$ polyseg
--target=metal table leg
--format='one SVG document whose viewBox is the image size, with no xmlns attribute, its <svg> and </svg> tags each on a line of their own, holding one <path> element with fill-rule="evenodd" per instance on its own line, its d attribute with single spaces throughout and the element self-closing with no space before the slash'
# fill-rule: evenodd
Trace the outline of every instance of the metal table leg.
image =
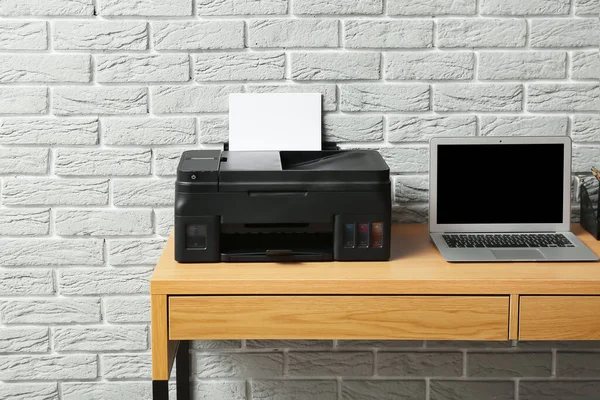
<svg viewBox="0 0 600 400">
<path fill-rule="evenodd" d="M 191 400 L 190 391 L 190 364 L 189 345 L 189 341 L 182 341 L 179 342 L 176 358 L 176 378 L 177 400 Z"/>
</svg>

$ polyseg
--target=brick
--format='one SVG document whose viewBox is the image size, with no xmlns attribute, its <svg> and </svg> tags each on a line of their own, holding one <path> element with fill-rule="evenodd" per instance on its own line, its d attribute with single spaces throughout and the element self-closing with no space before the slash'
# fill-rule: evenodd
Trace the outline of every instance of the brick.
<svg viewBox="0 0 600 400">
<path fill-rule="evenodd" d="M 571 136 L 574 141 L 579 142 L 586 142 L 590 141 L 595 142 L 600 142 L 600 116 L 596 115 L 575 115 L 573 119 Z"/>
<path fill-rule="evenodd" d="M 580 84 L 530 84 L 528 87 L 528 100 L 527 109 L 530 111 L 600 111 L 600 85 L 597 83 L 582 83 Z"/>
<path fill-rule="evenodd" d="M 158 149 L 156 152 L 155 171 L 156 175 L 161 176 L 175 176 L 176 174 L 177 166 L 180 160 L 181 155 L 184 150 L 190 150 L 188 149 Z"/>
<path fill-rule="evenodd" d="M 513 352 L 497 353 L 483 353 L 469 352 L 467 356 L 467 375 L 470 377 L 549 377 L 551 374 L 552 354 L 550 352 L 546 353 L 525 353 L 521 352 L 517 353 Z"/>
<path fill-rule="evenodd" d="M 152 397 L 151 382 L 104 382 L 82 383 L 70 383 L 66 382 L 62 384 L 62 400 L 120 400 L 124 399 L 133 400 L 146 400 Z"/>
<path fill-rule="evenodd" d="M 152 222 L 150 210 L 110 210 L 96 209 L 92 210 L 66 209 L 66 210 L 55 210 L 55 227 L 57 235 L 66 236 L 111 236 L 134 235 L 146 235 L 152 233 Z"/>
<path fill-rule="evenodd" d="M 150 322 L 150 300 L 148 296 L 138 296 L 134 297 L 130 296 L 124 297 L 118 297 L 112 296 L 105 299 L 105 318 L 108 323 L 139 323 Z"/>
<path fill-rule="evenodd" d="M 404 85 L 387 83 L 383 84 L 369 84 L 355 83 L 355 84 L 340 85 L 340 107 L 341 111 L 379 111 L 383 112 L 392 111 L 425 111 L 429 110 L 429 85 L 419 84 L 408 84 Z"/>
<path fill-rule="evenodd" d="M 600 79 L 600 51 L 595 51 L 585 52 L 577 51 L 572 54 L 571 73 L 571 78 L 576 79 Z"/>
<path fill-rule="evenodd" d="M 89 82 L 91 75 L 91 63 L 89 55 L 33 55 L 14 54 L 10 55 L 0 55 L 0 82 L 4 83 L 55 82 Z"/>
<path fill-rule="evenodd" d="M 147 88 L 123 87 L 58 87 L 53 89 L 53 110 L 55 114 L 60 115 L 85 114 L 147 114 Z"/>
<path fill-rule="evenodd" d="M 261 349 L 270 348 L 274 349 L 289 348 L 295 349 L 300 348 L 326 348 L 333 349 L 333 341 L 329 340 L 246 340 L 246 347 L 250 349 Z"/>
<path fill-rule="evenodd" d="M 286 14 L 288 10 L 288 0 L 197 0 L 197 8 L 198 14 L 202 16 L 217 15 L 265 15 Z"/>
<path fill-rule="evenodd" d="M 375 116 L 334 115 L 325 115 L 323 123 L 323 128 L 325 140 L 335 142 L 370 142 L 383 140 L 383 118 Z"/>
<path fill-rule="evenodd" d="M 221 117 L 217 116 L 215 117 L 200 117 L 198 120 L 199 143 L 206 144 L 210 144 L 223 143 L 228 141 L 229 134 L 228 117 Z"/>
<path fill-rule="evenodd" d="M 242 340 L 202 340 L 192 342 L 192 347 L 194 350 L 203 351 L 221 350 L 230 349 L 240 349 L 242 346 Z"/>
<path fill-rule="evenodd" d="M 560 340 L 556 341 L 518 341 L 516 345 L 520 348 L 532 348 L 539 349 L 541 348 L 546 350 L 555 349 L 559 351 L 564 350 L 594 350 L 600 346 L 600 341 L 596 340 L 574 340 L 570 341 L 564 340 Z"/>
<path fill-rule="evenodd" d="M 199 21 L 195 22 L 181 21 L 175 21 L 163 22 L 159 21 L 152 23 L 153 31 L 154 48 L 158 50 L 197 50 L 220 49 L 236 49 L 244 47 L 244 21 Z"/>
<path fill-rule="evenodd" d="M 344 30 L 344 46 L 348 48 L 423 48 L 432 47 L 433 39 L 433 21 L 429 20 L 395 20 L 391 21 L 371 20 L 351 20 L 345 21 Z"/>
<path fill-rule="evenodd" d="M 103 136 L 103 142 L 108 145 L 125 145 L 150 146 L 184 144 L 192 144 L 196 142 L 195 123 L 194 118 L 107 118 L 102 120 Z M 1 131 L 2 127 L 0 124 L 0 143 L 1 141 Z"/>
<path fill-rule="evenodd" d="M 21 300 L 6 300 L 1 306 L 3 323 L 8 324 L 78 324 L 100 322 L 100 299 L 96 298 L 61 298 L 59 299 L 49 299 L 37 300 L 33 299 Z"/>
<path fill-rule="evenodd" d="M 199 400 L 211 400 L 215 399 L 228 400 L 246 400 L 246 383 L 243 381 L 200 381 L 193 384 L 194 399 Z"/>
<path fill-rule="evenodd" d="M 369 352 L 327 352 L 323 351 L 317 352 L 312 352 L 290 351 L 288 354 L 288 375 L 293 376 L 371 376 L 373 373 L 373 353 Z"/>
<path fill-rule="evenodd" d="M 600 12 L 600 2 L 597 0 L 575 0 L 574 5 L 575 15 L 593 15 L 597 17 Z"/>
<path fill-rule="evenodd" d="M 253 47 L 264 48 L 284 47 L 288 48 L 293 47 L 338 47 L 338 20 L 310 19 L 258 19 L 249 21 L 249 46 Z"/>
<path fill-rule="evenodd" d="M 531 47 L 575 47 L 598 46 L 598 41 L 597 39 L 600 35 L 600 25 L 597 18 L 576 19 L 570 18 L 562 19 L 540 19 L 532 20 L 530 37 Z"/>
<path fill-rule="evenodd" d="M 410 116 L 387 116 L 388 128 L 388 141 L 391 143 L 414 142 L 428 142 L 431 138 L 441 136 L 474 136 L 476 132 L 476 116 L 451 116 L 429 115 Z"/>
<path fill-rule="evenodd" d="M 384 159 L 387 163 L 392 173 L 421 173 L 428 172 L 428 158 L 429 149 L 425 146 L 405 146 L 401 147 L 389 147 L 378 149 Z"/>
<path fill-rule="evenodd" d="M 427 348 L 433 348 L 456 349 L 490 349 L 509 348 L 513 347 L 510 341 L 464 341 L 466 340 L 458 341 L 453 340 L 451 341 L 438 341 L 440 340 L 433 341 L 429 340 L 425 343 Z"/>
<path fill-rule="evenodd" d="M 99 15 L 124 16 L 188 16 L 192 15 L 192 3 L 188 0 L 163 0 L 158 2 L 153 0 L 102 0 Z"/>
<path fill-rule="evenodd" d="M 428 222 L 428 218 L 429 210 L 428 204 L 404 203 L 400 204 L 392 204 L 392 221 L 397 222 L 403 224 L 424 224 Z"/>
<path fill-rule="evenodd" d="M 429 198 L 429 180 L 427 176 L 409 176 L 402 175 L 395 177 L 395 190 L 394 201 L 399 202 L 427 202 Z"/>
<path fill-rule="evenodd" d="M 211 354 L 203 353 L 197 354 L 195 361 L 196 369 L 193 374 L 197 378 L 258 378 L 281 377 L 283 373 L 283 355 L 280 353 L 271 352 L 267 353 L 225 353 Z"/>
<path fill-rule="evenodd" d="M 49 233 L 50 217 L 48 209 L 27 209 L 29 210 L 2 208 L 4 209 L 0 209 L 0 235 L 46 235 Z"/>
<path fill-rule="evenodd" d="M 113 203 L 117 206 L 172 206 L 174 203 L 174 181 L 170 179 L 113 179 Z"/>
<path fill-rule="evenodd" d="M 489 116 L 485 115 L 480 118 L 480 132 L 482 136 L 555 136 L 567 136 L 568 117 L 562 116 Z"/>
<path fill-rule="evenodd" d="M 405 340 L 338 340 L 338 347 L 341 348 L 384 348 L 419 348 L 423 347 L 423 341 Z"/>
<path fill-rule="evenodd" d="M 162 236 L 169 236 L 173 228 L 174 222 L 174 215 L 173 208 L 169 208 L 167 209 L 155 209 L 156 233 Z"/>
<path fill-rule="evenodd" d="M 92 145 L 98 143 L 98 122 L 97 118 L 75 118 L 63 119 L 30 117 L 22 118 L 19 117 L 15 118 L 5 118 L 0 121 L 0 144 L 20 144 L 59 145 Z"/>
<path fill-rule="evenodd" d="M 469 52 L 393 52 L 389 53 L 385 53 L 385 78 L 389 80 L 443 80 L 450 79 L 454 80 L 469 79 L 473 79 L 475 58 L 473 53 Z"/>
<path fill-rule="evenodd" d="M 0 270 L 0 296 L 12 296 L 49 295 L 54 294 L 54 283 L 53 272 L 50 270 L 28 270 L 19 268 L 18 270 Z"/>
<path fill-rule="evenodd" d="M 38 148 L 16 148 L 13 147 L 0 149 L 0 174 L 26 174 L 30 175 L 39 174 L 45 174 L 48 169 L 48 149 Z"/>
<path fill-rule="evenodd" d="M 94 12 L 93 0 L 54 0 L 50 1 L 42 0 L 3 0 L 0 6 L 0 15 L 17 16 L 35 15 L 44 16 L 91 16 Z"/>
<path fill-rule="evenodd" d="M 119 380 L 134 379 L 151 379 L 151 355 L 147 353 L 142 354 L 136 353 L 131 354 L 109 354 L 101 355 L 101 361 L 103 373 L 103 377 L 106 379 L 115 379 Z"/>
<path fill-rule="evenodd" d="M 55 173 L 58 175 L 88 175 L 92 176 L 97 175 L 129 176 L 138 175 L 148 175 L 150 171 L 151 154 L 150 150 L 138 149 L 117 150 L 107 149 L 58 149 L 56 153 L 55 164 Z"/>
<path fill-rule="evenodd" d="M 207 53 L 194 55 L 194 61 L 195 65 L 194 70 L 196 81 L 235 81 L 258 80 L 276 80 L 284 78 L 285 70 L 285 57 L 283 52 L 255 52 L 253 53 Z"/>
<path fill-rule="evenodd" d="M 411 381 L 389 380 L 343 380 L 341 387 L 341 398 L 344 400 L 393 400 L 404 399 L 425 400 L 425 381 Z"/>
<path fill-rule="evenodd" d="M 103 241 L 97 239 L 83 240 L 45 239 L 0 239 L 0 265 L 5 266 L 38 266 L 71 265 L 98 265 L 103 263 Z"/>
<path fill-rule="evenodd" d="M 410 2 L 392 1 L 388 3 L 387 15 L 401 15 L 405 16 L 412 15 L 430 16 L 445 15 L 474 15 L 476 12 L 476 0 L 461 0 L 448 2 L 444 0 L 423 0 L 416 2 Z"/>
<path fill-rule="evenodd" d="M 521 47 L 525 46 L 527 29 L 525 20 L 517 19 L 446 19 L 438 21 L 438 32 L 437 47 Z"/>
<path fill-rule="evenodd" d="M 337 382 L 334 380 L 292 380 L 286 381 L 276 380 L 272 381 L 266 380 L 252 380 L 251 385 L 252 399 L 255 400 L 261 399 L 265 400 L 272 399 L 301 400 L 308 399 L 331 400 L 337 400 Z"/>
<path fill-rule="evenodd" d="M 589 173 L 591 166 L 600 164 L 600 147 L 596 146 L 590 146 L 574 145 L 573 148 L 572 173 Z"/>
<path fill-rule="evenodd" d="M 211 112 L 224 112 L 228 111 L 228 96 L 232 93 L 238 93 L 242 91 L 242 85 L 196 85 L 192 86 L 161 86 L 153 87 L 151 92 L 152 100 L 152 111 L 156 113 L 188 113 Z"/>
<path fill-rule="evenodd" d="M 67 269 L 59 271 L 59 290 L 62 295 L 132 294 L 140 293 L 147 294 L 149 291 L 149 280 L 154 268 L 137 268 L 133 267 L 124 269 L 106 268 L 93 268 Z"/>
<path fill-rule="evenodd" d="M 380 79 L 380 54 L 376 53 L 360 52 L 338 52 L 334 53 L 312 52 L 306 53 L 290 53 L 291 65 L 291 78 L 295 80 L 337 80 L 360 79 Z"/>
<path fill-rule="evenodd" d="M 514 382 L 492 381 L 452 381 L 432 380 L 430 383 L 430 400 L 513 400 L 515 397 Z"/>
<path fill-rule="evenodd" d="M 0 379 L 5 380 L 51 380 L 74 379 L 93 379 L 97 377 L 97 356 L 92 354 L 88 355 L 26 355 L 4 356 L 0 359 Z"/>
<path fill-rule="evenodd" d="M 47 88 L 43 87 L 0 87 L 0 114 L 45 114 L 47 111 Z"/>
<path fill-rule="evenodd" d="M 254 85 L 246 85 L 246 92 L 251 93 L 321 93 L 323 101 L 322 106 L 322 111 L 335 111 L 337 108 L 336 84 L 311 84 L 293 85 L 271 84 L 256 84 Z"/>
<path fill-rule="evenodd" d="M 129 351 L 138 350 L 144 350 L 148 348 L 148 329 L 146 325 L 142 326 L 129 325 L 125 326 L 105 326 L 83 327 L 61 327 L 53 328 L 54 347 L 56 351 L 116 351 L 125 350 Z"/>
<path fill-rule="evenodd" d="M 119 240 L 109 240 L 108 245 L 109 263 L 112 265 L 155 265 L 164 247 L 165 243 L 165 239 L 121 239 Z"/>
<path fill-rule="evenodd" d="M 442 84 L 434 86 L 433 95 L 433 106 L 435 111 L 514 111 L 520 111 L 522 108 L 523 89 L 521 85 L 515 84 L 461 84 Z"/>
<path fill-rule="evenodd" d="M 556 375 L 562 377 L 574 377 L 578 378 L 591 377 L 600 377 L 600 358 L 597 353 L 567 352 L 558 352 L 557 354 Z"/>
<path fill-rule="evenodd" d="M 22 21 L 16 22 L 0 21 L 0 50 L 43 50 L 47 49 L 47 26 L 46 22 L 38 21 L 32 22 Z"/>
<path fill-rule="evenodd" d="M 481 7 L 480 5 L 481 14 L 488 15 L 555 15 L 568 14 L 570 10 L 570 0 L 531 0 L 527 1 L 513 0 L 482 0 Z"/>
<path fill-rule="evenodd" d="M 333 2 L 325 2 L 317 0 L 294 0 L 292 12 L 294 14 L 377 14 L 381 14 L 383 11 L 383 7 L 382 0 L 365 0 L 360 2 L 349 0 L 340 0 Z"/>
<path fill-rule="evenodd" d="M 424 377 L 431 376 L 460 376 L 462 373 L 462 353 L 455 352 L 379 352 L 377 368 L 378 374 L 382 376 L 420 376 Z"/>
<path fill-rule="evenodd" d="M 6 205 L 106 205 L 108 202 L 108 180 L 92 179 L 51 179 L 45 178 L 6 178 L 3 180 L 2 197 L 2 202 Z"/>
<path fill-rule="evenodd" d="M 190 72 L 189 59 L 188 55 L 170 54 L 164 55 L 100 55 L 96 56 L 96 80 L 101 83 L 108 82 L 173 82 L 177 81 L 182 82 L 190 80 Z"/>
<path fill-rule="evenodd" d="M 564 79 L 566 76 L 566 52 L 482 52 L 479 57 L 479 78 L 491 80 L 505 79 L 512 80 L 543 79 Z"/>
<path fill-rule="evenodd" d="M 54 36 L 54 48 L 58 50 L 147 50 L 148 35 L 146 26 L 146 22 L 102 21 L 58 21 L 53 24 Z"/>
<path fill-rule="evenodd" d="M 48 328 L 44 327 L 3 327 L 0 331 L 0 353 L 19 353 L 42 352 L 47 352 L 49 349 L 49 343 Z"/>
<path fill-rule="evenodd" d="M 519 381 L 519 400 L 581 400 L 594 399 L 600 391 L 600 381 L 583 381 L 580 380 L 576 381 Z"/>
<path fill-rule="evenodd" d="M 8 383 L 4 384 L 0 384 L 0 400 L 58 400 L 58 387 L 57 383 Z"/>
</svg>

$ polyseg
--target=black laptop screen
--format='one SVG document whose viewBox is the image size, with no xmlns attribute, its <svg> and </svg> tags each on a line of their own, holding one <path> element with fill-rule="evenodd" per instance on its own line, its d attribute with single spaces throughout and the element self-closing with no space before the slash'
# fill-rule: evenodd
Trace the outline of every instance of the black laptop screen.
<svg viewBox="0 0 600 400">
<path fill-rule="evenodd" d="M 439 145 L 437 161 L 437 224 L 501 224 L 562 223 L 563 212 L 564 144 L 501 144 Z"/>
</svg>

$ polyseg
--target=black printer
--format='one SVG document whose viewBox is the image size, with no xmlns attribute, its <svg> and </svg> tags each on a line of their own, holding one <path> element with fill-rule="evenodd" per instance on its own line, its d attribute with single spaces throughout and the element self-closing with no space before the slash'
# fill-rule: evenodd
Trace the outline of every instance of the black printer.
<svg viewBox="0 0 600 400">
<path fill-rule="evenodd" d="M 175 259 L 179 262 L 321 261 L 334 260 L 388 260 L 390 256 L 391 194 L 389 167 L 378 152 L 373 150 L 280 151 L 252 152 L 209 150 L 196 150 L 183 152 L 178 168 L 175 198 Z"/>
</svg>

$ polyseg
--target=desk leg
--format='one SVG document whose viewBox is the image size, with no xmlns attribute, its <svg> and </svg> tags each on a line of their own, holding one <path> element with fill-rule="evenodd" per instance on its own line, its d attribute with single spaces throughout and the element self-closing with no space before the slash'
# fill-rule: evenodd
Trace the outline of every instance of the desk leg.
<svg viewBox="0 0 600 400">
<path fill-rule="evenodd" d="M 177 400 L 190 400 L 190 364 L 189 345 L 189 341 L 182 340 L 179 343 L 176 359 L 176 365 L 177 367 L 176 374 Z"/>
<path fill-rule="evenodd" d="M 153 400 L 169 400 L 169 395 L 168 380 L 153 380 L 152 382 Z"/>
<path fill-rule="evenodd" d="M 153 400 L 168 400 L 168 382 L 171 368 L 175 354 L 177 342 L 168 340 L 167 303 L 167 295 L 151 295 L 151 316 L 152 360 L 152 380 Z"/>
</svg>

